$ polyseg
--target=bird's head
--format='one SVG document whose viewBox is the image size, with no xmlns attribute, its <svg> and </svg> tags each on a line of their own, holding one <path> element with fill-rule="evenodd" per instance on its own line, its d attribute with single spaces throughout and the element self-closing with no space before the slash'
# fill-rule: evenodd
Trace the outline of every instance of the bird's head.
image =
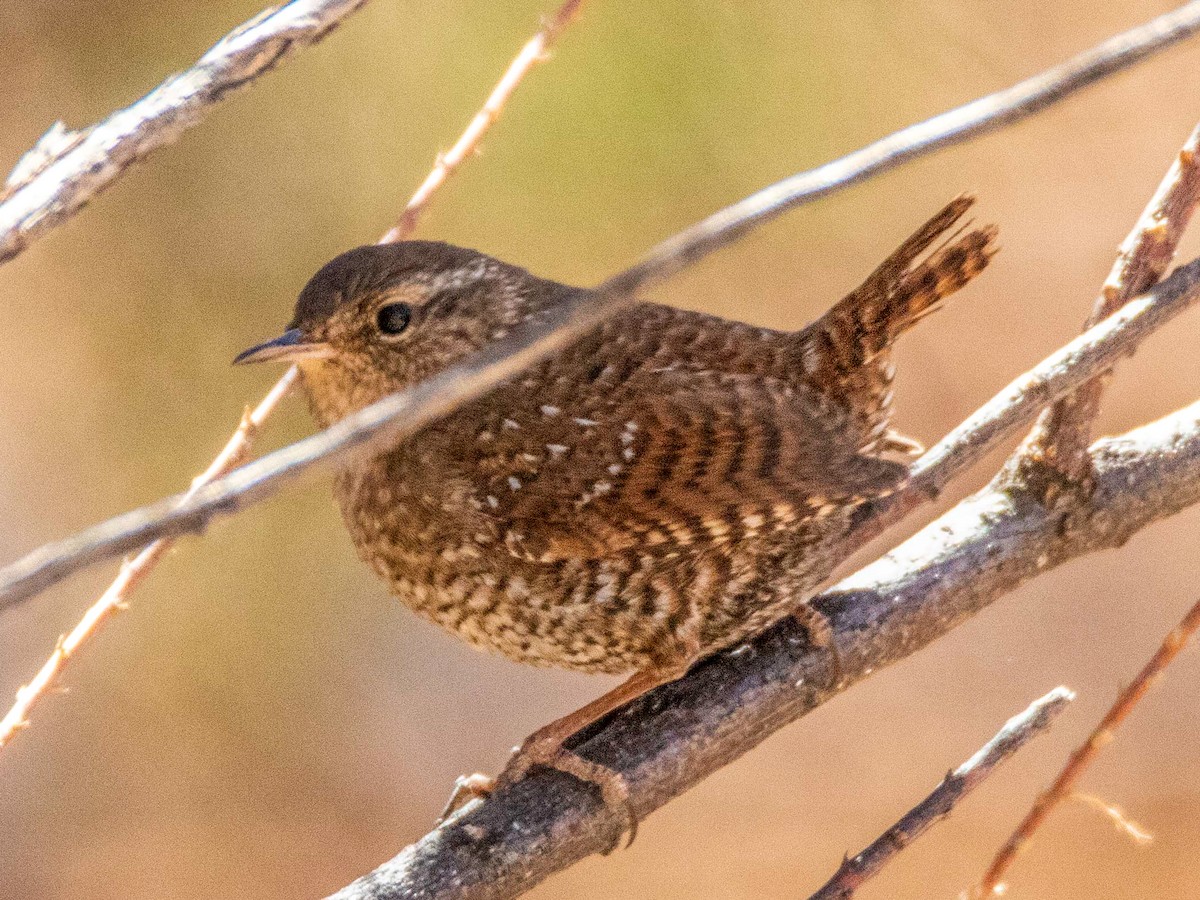
<svg viewBox="0 0 1200 900">
<path fill-rule="evenodd" d="M 478 252 L 438 242 L 410 241 L 392 244 L 365 246 L 343 253 L 324 266 L 300 292 L 293 319 L 281 336 L 246 350 L 233 361 L 237 364 L 271 361 L 295 362 L 301 369 L 314 413 L 323 426 L 445 369 L 533 317 L 566 289 Z"/>
</svg>

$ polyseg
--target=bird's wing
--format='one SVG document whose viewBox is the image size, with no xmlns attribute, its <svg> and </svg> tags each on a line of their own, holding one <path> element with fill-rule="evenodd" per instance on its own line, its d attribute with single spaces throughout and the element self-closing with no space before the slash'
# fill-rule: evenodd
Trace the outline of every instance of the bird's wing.
<svg viewBox="0 0 1200 900">
<path fill-rule="evenodd" d="M 724 373 L 669 370 L 637 374 L 624 402 L 615 403 L 604 419 L 582 425 L 577 439 L 520 481 L 513 481 L 498 516 L 508 550 L 520 558 L 548 563 L 571 558 L 603 558 L 639 546 L 728 548 L 763 531 L 785 529 L 895 488 L 905 478 L 906 466 L 857 453 L 846 427 L 845 414 L 811 391 L 768 378 Z"/>
</svg>

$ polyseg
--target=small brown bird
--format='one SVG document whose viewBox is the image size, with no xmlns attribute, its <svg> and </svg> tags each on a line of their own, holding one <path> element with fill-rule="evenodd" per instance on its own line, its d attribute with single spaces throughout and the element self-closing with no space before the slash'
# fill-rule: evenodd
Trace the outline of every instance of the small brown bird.
<svg viewBox="0 0 1200 900">
<path fill-rule="evenodd" d="M 828 623 L 806 600 L 835 567 L 823 544 L 846 528 L 857 505 L 893 491 L 905 481 L 907 466 L 887 457 L 920 449 L 890 428 L 894 339 L 985 268 L 993 252 L 991 227 L 949 233 L 973 202 L 960 196 L 925 224 L 855 290 L 811 325 L 790 334 L 646 302 L 627 309 L 570 346 L 391 450 L 336 477 L 335 495 L 358 552 L 407 606 L 472 643 L 522 662 L 592 672 L 635 673 L 623 686 L 531 736 L 504 774 L 511 779 L 535 763 L 550 764 L 600 784 L 608 803 L 623 800 L 619 779 L 561 748 L 571 733 L 656 685 L 681 676 L 695 660 L 746 639 L 787 614 L 798 614 L 816 644 L 828 642 Z M 440 243 L 416 241 L 351 249 L 322 268 L 300 293 L 293 320 L 281 337 L 248 350 L 237 361 L 288 360 L 298 362 L 314 416 L 322 427 L 451 366 L 582 290 L 546 280 L 477 252 Z"/>
</svg>

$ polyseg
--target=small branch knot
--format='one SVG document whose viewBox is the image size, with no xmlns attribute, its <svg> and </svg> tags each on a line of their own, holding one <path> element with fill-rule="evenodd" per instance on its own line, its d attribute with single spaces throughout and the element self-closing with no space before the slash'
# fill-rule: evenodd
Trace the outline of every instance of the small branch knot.
<svg viewBox="0 0 1200 900">
<path fill-rule="evenodd" d="M 1049 512 L 1068 514 L 1081 511 L 1088 507 L 1096 486 L 1095 469 L 1091 455 L 1085 451 L 1061 458 L 1052 448 L 1045 448 L 1037 443 L 1030 443 L 1021 454 L 1014 457 L 1001 475 L 1001 479 L 1006 489 L 1023 493 L 1033 498 Z"/>
</svg>

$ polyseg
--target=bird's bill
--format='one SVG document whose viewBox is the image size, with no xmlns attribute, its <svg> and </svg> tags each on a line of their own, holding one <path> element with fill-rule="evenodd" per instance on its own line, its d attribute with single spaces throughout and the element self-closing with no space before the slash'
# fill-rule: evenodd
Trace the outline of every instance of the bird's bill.
<svg viewBox="0 0 1200 900">
<path fill-rule="evenodd" d="M 278 337 L 250 348 L 239 354 L 233 361 L 234 365 L 257 363 L 269 361 L 285 361 L 292 362 L 303 359 L 323 359 L 333 355 L 328 343 L 309 341 L 299 328 L 291 328 Z"/>
</svg>

